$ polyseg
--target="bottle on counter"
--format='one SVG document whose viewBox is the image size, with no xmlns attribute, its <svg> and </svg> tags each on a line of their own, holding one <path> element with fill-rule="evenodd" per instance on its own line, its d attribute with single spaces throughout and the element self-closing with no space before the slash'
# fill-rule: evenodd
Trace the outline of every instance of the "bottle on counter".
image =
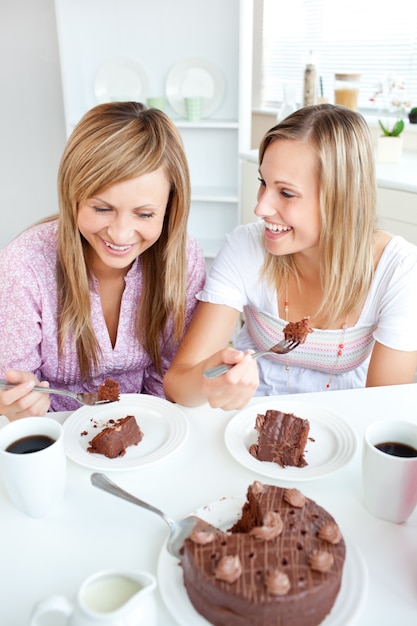
<svg viewBox="0 0 417 626">
<path fill-rule="evenodd" d="M 306 66 L 304 73 L 304 83 L 303 106 L 315 105 L 316 101 L 316 68 L 313 62 L 312 53 L 310 53 L 310 57 L 309 61 Z"/>
<path fill-rule="evenodd" d="M 295 90 L 296 84 L 291 82 L 287 82 L 283 84 L 283 98 L 282 103 L 277 115 L 277 122 L 281 121 L 290 114 L 298 109 L 296 102 L 296 97 Z"/>
</svg>

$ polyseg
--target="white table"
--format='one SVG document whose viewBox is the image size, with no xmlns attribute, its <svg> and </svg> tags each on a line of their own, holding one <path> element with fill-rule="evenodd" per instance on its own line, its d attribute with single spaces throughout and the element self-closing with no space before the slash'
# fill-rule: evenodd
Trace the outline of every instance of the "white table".
<svg viewBox="0 0 417 626">
<path fill-rule="evenodd" d="M 97 570 L 106 568 L 145 569 L 156 574 L 158 557 L 168 529 L 163 520 L 150 513 L 92 487 L 90 483 L 90 470 L 70 461 L 66 499 L 50 516 L 42 519 L 30 519 L 12 507 L 0 481 L 0 626 L 26 626 L 33 604 L 53 592 L 73 597 L 82 580 Z M 311 402 L 338 413 L 352 424 L 360 440 L 355 458 L 332 476 L 294 485 L 331 512 L 342 527 L 344 534 L 362 553 L 369 571 L 369 589 L 363 610 L 355 621 L 355 626 L 411 626 L 417 624 L 417 509 L 405 525 L 396 525 L 372 518 L 361 503 L 360 464 L 363 430 L 369 422 L 388 418 L 417 419 L 417 384 L 412 385 L 345 391 L 333 391 L 292 396 L 298 402 Z M 248 470 L 230 456 L 224 442 L 224 429 L 234 412 L 225 412 L 204 406 L 197 409 L 184 409 L 190 420 L 190 433 L 186 443 L 177 453 L 154 466 L 122 472 L 105 472 L 118 484 L 161 509 L 174 518 L 180 518 L 200 506 L 230 495 L 245 496 L 247 486 L 257 479 L 266 482 L 275 482 Z M 166 626 L 176 624 L 159 597 L 159 625 Z M 69 414 L 54 414 L 61 421 Z"/>
</svg>

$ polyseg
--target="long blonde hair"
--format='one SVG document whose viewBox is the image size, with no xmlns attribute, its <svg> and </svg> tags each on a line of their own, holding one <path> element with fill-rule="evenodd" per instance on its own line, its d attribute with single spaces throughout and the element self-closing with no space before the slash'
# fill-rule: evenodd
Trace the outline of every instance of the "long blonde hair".
<svg viewBox="0 0 417 626">
<path fill-rule="evenodd" d="M 319 245 L 321 258 L 321 274 L 320 279 L 323 291 L 323 301 L 318 313 L 325 313 L 328 324 L 345 317 L 359 306 L 369 289 L 374 272 L 373 249 L 373 237 L 376 226 L 376 183 L 372 141 L 367 123 L 361 115 L 344 107 L 324 104 L 315 106 L 309 106 L 296 111 L 266 133 L 261 143 L 259 154 L 259 164 L 261 164 L 265 153 L 271 143 L 281 140 L 301 140 L 313 146 L 317 157 L 320 193 L 321 229 Z M 267 253 L 263 273 L 269 282 L 276 287 L 284 284 L 286 273 L 293 273 L 298 279 L 298 272 L 294 257 L 290 255 L 278 256 Z"/>
<path fill-rule="evenodd" d="M 161 373 L 161 358 L 160 351 L 168 318 L 172 316 L 174 323 L 174 339 L 179 341 L 184 330 L 186 299 L 186 247 L 187 225 L 190 203 L 190 182 L 188 165 L 180 136 L 175 126 L 164 113 L 156 109 L 148 109 L 137 102 L 117 102 L 99 105 L 87 112 L 72 132 L 64 151 L 58 172 L 58 188 L 60 208 L 58 219 L 58 265 L 57 269 L 59 350 L 62 355 L 66 339 L 71 335 L 76 343 L 80 371 L 83 379 L 88 379 L 98 364 L 100 348 L 92 326 L 90 306 L 89 271 L 86 259 L 86 244 L 77 227 L 77 216 L 79 203 L 114 184 L 151 172 L 163 166 L 171 183 L 170 194 L 161 236 L 140 258 L 143 275 L 143 289 L 138 308 L 136 334 Z"/>
</svg>

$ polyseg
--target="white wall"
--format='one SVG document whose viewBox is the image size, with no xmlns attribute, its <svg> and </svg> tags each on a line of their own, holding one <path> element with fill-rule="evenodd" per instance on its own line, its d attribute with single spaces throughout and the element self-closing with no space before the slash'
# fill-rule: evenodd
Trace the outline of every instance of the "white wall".
<svg viewBox="0 0 417 626">
<path fill-rule="evenodd" d="M 54 6 L 54 0 L 0 0 L 0 225 L 0 248 L 23 229 L 42 217 L 57 212 L 56 178 L 59 161 L 65 144 L 65 132 Z"/>
</svg>

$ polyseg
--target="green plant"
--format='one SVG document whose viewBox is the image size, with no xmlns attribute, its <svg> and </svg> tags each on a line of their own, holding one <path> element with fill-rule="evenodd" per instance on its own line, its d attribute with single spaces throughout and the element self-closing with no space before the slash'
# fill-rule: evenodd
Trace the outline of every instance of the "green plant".
<svg viewBox="0 0 417 626">
<path fill-rule="evenodd" d="M 404 129 L 404 120 L 400 119 L 396 121 L 394 125 L 391 129 L 384 125 L 381 121 L 382 120 L 378 120 L 379 125 L 382 131 L 384 136 L 389 136 L 396 137 L 400 135 Z"/>
<path fill-rule="evenodd" d="M 415 124 L 417 124 L 417 107 L 413 107 L 409 112 L 409 115 L 408 115 L 410 123 Z"/>
<path fill-rule="evenodd" d="M 410 106 L 405 89 L 404 81 L 399 77 L 392 75 L 387 75 L 384 79 L 377 84 L 377 88 L 374 94 L 370 100 L 376 107 L 382 105 L 382 112 L 386 112 L 387 116 L 385 123 L 378 119 L 378 122 L 384 136 L 398 137 L 403 131 L 405 126 L 403 118 L 407 110 Z"/>
</svg>

